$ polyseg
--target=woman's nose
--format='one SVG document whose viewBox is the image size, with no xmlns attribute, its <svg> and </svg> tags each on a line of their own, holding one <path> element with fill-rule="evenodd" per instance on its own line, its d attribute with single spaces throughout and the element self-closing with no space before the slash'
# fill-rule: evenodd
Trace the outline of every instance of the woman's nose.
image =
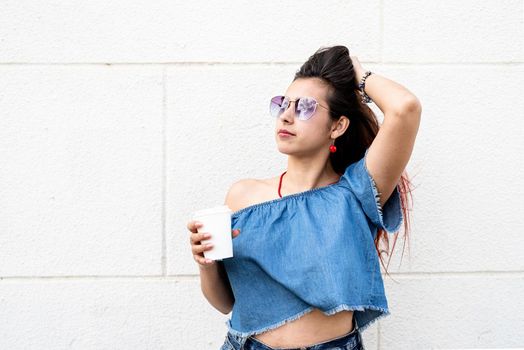
<svg viewBox="0 0 524 350">
<path fill-rule="evenodd" d="M 296 102 L 289 102 L 288 106 L 280 116 L 280 118 L 289 121 L 293 121 L 295 116 L 295 107 L 294 103 Z"/>
</svg>

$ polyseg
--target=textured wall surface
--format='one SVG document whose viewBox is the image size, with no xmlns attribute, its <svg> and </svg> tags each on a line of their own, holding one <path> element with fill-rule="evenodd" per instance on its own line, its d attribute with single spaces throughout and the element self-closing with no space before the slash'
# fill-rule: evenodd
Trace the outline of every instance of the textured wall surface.
<svg viewBox="0 0 524 350">
<path fill-rule="evenodd" d="M 278 152 L 274 137 L 274 122 L 268 114 L 269 98 L 285 90 L 299 66 L 321 46 L 346 45 L 365 67 L 403 84 L 419 98 L 424 109 L 416 144 L 407 170 L 414 183 L 411 240 L 401 261 L 403 240 L 400 235 L 384 282 L 392 315 L 373 324 L 362 334 L 366 349 L 496 349 L 524 347 L 524 221 L 523 217 L 524 121 L 524 0 L 449 1 L 379 0 L 357 1 L 153 1 L 40 1 L 20 0 L 0 2 L 0 349 L 218 349 L 225 338 L 227 317 L 211 306 L 201 293 L 198 267 L 191 255 L 186 226 L 192 211 L 222 203 L 229 186 L 238 179 L 275 177 L 286 168 L 286 156 Z"/>
</svg>

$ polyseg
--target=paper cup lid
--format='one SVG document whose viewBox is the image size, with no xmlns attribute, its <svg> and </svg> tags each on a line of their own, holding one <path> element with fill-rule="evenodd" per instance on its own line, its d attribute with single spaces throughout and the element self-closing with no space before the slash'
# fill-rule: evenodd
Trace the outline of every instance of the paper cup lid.
<svg viewBox="0 0 524 350">
<path fill-rule="evenodd" d="M 193 213 L 193 217 L 198 216 L 210 215 L 220 213 L 226 213 L 226 212 L 230 213 L 232 212 L 230 208 L 226 205 L 222 205 L 214 207 L 198 210 L 194 212 Z"/>
</svg>

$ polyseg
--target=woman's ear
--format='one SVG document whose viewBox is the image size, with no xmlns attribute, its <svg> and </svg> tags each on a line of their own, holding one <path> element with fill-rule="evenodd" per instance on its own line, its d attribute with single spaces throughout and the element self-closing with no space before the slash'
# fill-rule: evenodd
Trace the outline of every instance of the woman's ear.
<svg viewBox="0 0 524 350">
<path fill-rule="evenodd" d="M 347 128 L 349 127 L 350 121 L 346 116 L 343 115 L 339 117 L 339 118 L 335 125 L 335 128 L 331 130 L 334 131 L 340 131 L 340 135 L 344 134 Z"/>
</svg>

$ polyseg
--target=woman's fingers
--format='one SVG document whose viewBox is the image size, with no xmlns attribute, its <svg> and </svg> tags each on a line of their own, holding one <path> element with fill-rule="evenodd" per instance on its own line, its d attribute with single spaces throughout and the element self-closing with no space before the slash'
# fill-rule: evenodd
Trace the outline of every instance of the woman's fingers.
<svg viewBox="0 0 524 350">
<path fill-rule="evenodd" d="M 195 220 L 190 220 L 187 225 L 187 229 L 191 232 L 194 233 L 198 232 L 197 228 L 202 226 L 202 223 L 199 222 Z"/>
<path fill-rule="evenodd" d="M 192 220 L 187 225 L 188 230 L 190 231 L 190 235 L 189 239 L 194 260 L 202 267 L 206 267 L 210 266 L 214 264 L 214 260 L 206 259 L 203 252 L 213 249 L 213 244 L 202 244 L 201 241 L 205 240 L 210 238 L 210 234 L 206 232 L 198 232 L 198 228 L 202 227 L 202 223 Z"/>
<path fill-rule="evenodd" d="M 198 228 L 202 227 L 202 223 L 195 220 L 188 221 L 187 228 L 191 233 L 189 238 L 193 257 L 196 262 L 203 267 L 207 267 L 215 264 L 215 260 L 210 259 L 206 259 L 203 253 L 206 251 L 212 250 L 214 246 L 210 243 L 206 244 L 201 243 L 202 240 L 206 240 L 210 238 L 211 234 L 207 232 L 198 232 Z M 240 233 L 241 229 L 231 229 L 232 237 L 233 238 L 237 237 Z"/>
<path fill-rule="evenodd" d="M 213 265 L 215 262 L 215 260 L 210 259 L 206 259 L 206 258 L 200 255 L 193 255 L 194 260 L 201 266 L 205 268 L 206 268 Z"/>
<path fill-rule="evenodd" d="M 197 254 L 203 253 L 204 251 L 211 250 L 213 247 L 213 245 L 209 243 L 207 244 L 192 245 L 192 252 L 194 255 Z"/>
<path fill-rule="evenodd" d="M 210 234 L 206 232 L 201 232 L 203 233 L 192 233 L 190 236 L 190 243 L 193 244 L 202 244 L 197 242 L 201 242 L 200 241 L 209 239 L 211 236 Z"/>
</svg>

